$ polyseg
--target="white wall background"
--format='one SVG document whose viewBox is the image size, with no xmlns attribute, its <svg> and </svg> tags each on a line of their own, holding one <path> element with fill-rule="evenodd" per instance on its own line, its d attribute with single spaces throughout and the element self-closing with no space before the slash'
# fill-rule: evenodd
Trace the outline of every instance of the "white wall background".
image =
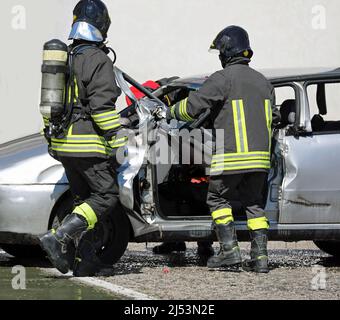
<svg viewBox="0 0 340 320">
<path fill-rule="evenodd" d="M 176 75 L 183 76 L 212 72 L 220 68 L 217 56 L 209 54 L 207 50 L 216 34 L 227 25 L 234 24 L 240 25 L 248 29 L 255 54 L 252 65 L 259 68 L 329 67 L 340 66 L 340 0 L 245 0 L 241 1 L 219 0 L 106 0 L 112 19 L 112 25 L 109 35 L 110 45 L 117 51 L 118 57 L 117 65 L 139 81 Z M 42 124 L 38 109 L 39 99 L 41 52 L 43 43 L 54 37 L 66 41 L 72 19 L 72 9 L 78 0 L 2 0 L 0 16 L 1 44 L 0 75 L 0 143 L 39 131 Z"/>
</svg>

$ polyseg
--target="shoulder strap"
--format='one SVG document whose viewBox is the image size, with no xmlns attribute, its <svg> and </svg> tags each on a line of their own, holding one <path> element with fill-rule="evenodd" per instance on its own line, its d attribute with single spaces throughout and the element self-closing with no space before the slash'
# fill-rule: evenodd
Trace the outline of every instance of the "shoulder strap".
<svg viewBox="0 0 340 320">
<path fill-rule="evenodd" d="M 77 81 L 78 92 L 78 96 L 77 99 L 78 103 L 82 108 L 82 113 L 84 117 L 90 114 L 90 109 L 88 104 L 89 102 L 87 95 L 86 88 L 81 81 Z M 76 74 L 74 70 L 73 61 L 74 57 L 88 49 L 93 48 L 91 49 L 96 49 L 101 50 L 97 45 L 83 44 L 81 44 L 72 49 L 70 53 L 70 67 L 73 79 L 69 79 L 71 80 L 70 84 L 72 89 L 72 81 L 74 82 L 74 77 L 76 77 Z M 74 87 L 76 85 L 74 84 L 73 84 Z"/>
</svg>

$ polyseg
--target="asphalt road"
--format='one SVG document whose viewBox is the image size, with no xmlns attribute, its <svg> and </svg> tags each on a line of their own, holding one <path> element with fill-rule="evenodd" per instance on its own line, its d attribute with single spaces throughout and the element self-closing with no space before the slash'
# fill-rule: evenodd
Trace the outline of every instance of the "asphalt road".
<svg viewBox="0 0 340 320">
<path fill-rule="evenodd" d="M 220 300 L 237 299 L 277 299 L 281 300 L 302 299 L 325 299 L 340 300 L 340 262 L 317 249 L 312 243 L 306 242 L 289 244 L 272 242 L 269 246 L 270 262 L 270 274 L 258 275 L 238 270 L 210 270 L 205 267 L 205 261 L 196 256 L 196 244 L 189 244 L 186 252 L 162 256 L 153 255 L 151 248 L 156 244 L 130 244 L 127 251 L 119 263 L 115 265 L 114 276 L 110 277 L 100 278 L 99 281 L 140 293 L 155 299 L 198 299 L 203 300 L 216 299 Z M 46 262 L 36 261 L 18 261 L 6 255 L 0 253 L 0 299 L 9 298 L 27 298 L 40 299 L 43 295 L 44 299 L 120 299 L 124 297 L 103 291 L 95 287 L 79 284 L 62 275 L 49 275 L 36 268 L 50 268 Z M 20 263 L 28 268 L 27 277 L 27 290 L 16 290 L 10 287 L 10 280 L 14 275 L 10 273 L 12 267 Z M 243 258 L 247 257 L 249 249 L 249 244 L 241 244 Z M 218 248 L 215 242 L 216 252 Z M 28 296 L 27 291 L 31 290 Z"/>
</svg>

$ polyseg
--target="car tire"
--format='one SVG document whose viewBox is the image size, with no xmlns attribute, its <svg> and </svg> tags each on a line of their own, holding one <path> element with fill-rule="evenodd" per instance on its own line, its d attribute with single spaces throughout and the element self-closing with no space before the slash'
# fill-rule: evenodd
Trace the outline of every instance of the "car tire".
<svg viewBox="0 0 340 320">
<path fill-rule="evenodd" d="M 28 258 L 37 259 L 42 259 L 44 256 L 44 254 L 40 247 L 35 245 L 28 245 L 8 244 L 1 244 L 0 246 L 4 251 L 12 256 L 13 256 L 20 259 L 30 259 Z"/>
<path fill-rule="evenodd" d="M 101 223 L 97 223 L 94 232 L 100 236 L 96 238 L 98 238 L 100 243 L 100 250 L 97 251 L 97 256 L 102 263 L 108 265 L 112 265 L 118 262 L 125 252 L 130 238 L 130 229 L 131 227 L 130 222 L 126 214 L 122 208 L 117 209 L 106 217 L 105 217 Z"/>
<path fill-rule="evenodd" d="M 97 223 L 95 229 L 84 236 L 91 238 L 91 241 L 96 241 L 96 247 L 100 248 L 97 252 L 97 256 L 102 264 L 112 265 L 119 261 L 126 249 L 130 238 L 130 230 L 131 226 L 128 218 L 121 205 L 118 206 L 118 207 L 100 222 Z M 51 216 L 49 228 L 57 228 L 65 217 L 73 210 L 73 203 L 71 193 L 66 193 L 59 202 Z M 70 251 L 69 258 L 70 265 L 73 264 L 75 256 L 75 248 L 73 242 L 67 250 Z"/>
<path fill-rule="evenodd" d="M 337 240 L 331 241 L 314 241 L 314 244 L 321 250 L 328 254 L 333 256 L 337 258 L 340 258 L 340 241 L 335 241 Z"/>
</svg>

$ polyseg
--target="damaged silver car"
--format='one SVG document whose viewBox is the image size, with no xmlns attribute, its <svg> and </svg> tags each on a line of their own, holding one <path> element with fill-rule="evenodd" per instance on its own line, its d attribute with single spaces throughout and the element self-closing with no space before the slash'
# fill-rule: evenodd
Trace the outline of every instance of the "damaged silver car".
<svg viewBox="0 0 340 320">
<path fill-rule="evenodd" d="M 197 90 L 205 82 L 206 76 L 173 80 L 153 93 L 145 92 L 146 98 L 137 102 L 129 88 L 131 84 L 141 89 L 139 84 L 116 68 L 117 83 L 134 104 L 120 112 L 125 124 L 134 135 L 123 153 L 122 165 L 119 172 L 120 198 L 124 208 L 123 212 L 112 212 L 105 222 L 98 226 L 100 247 L 97 255 L 104 263 L 116 263 L 123 254 L 129 242 L 193 241 L 216 240 L 208 208 L 205 202 L 208 185 L 208 173 L 209 161 L 214 145 L 209 128 L 209 113 L 205 113 L 193 123 L 186 123 L 174 120 L 169 124 L 163 119 L 154 116 L 156 110 L 166 109 L 164 102 L 170 96 L 173 103 L 187 97 L 190 91 Z M 276 103 L 282 117 L 280 125 L 274 129 L 272 145 L 272 166 L 263 196 L 267 198 L 266 211 L 270 224 L 269 239 L 276 241 L 291 241 L 312 240 L 322 250 L 334 256 L 340 256 L 340 156 L 340 69 L 324 70 L 268 70 L 264 72 L 275 88 L 277 99 Z M 10 254 L 18 256 L 34 254 L 38 235 L 59 224 L 72 207 L 72 199 L 62 165 L 48 155 L 45 140 L 38 134 L 1 145 L 0 154 L 0 246 Z M 235 223 L 240 241 L 248 239 L 246 217 L 236 194 L 233 202 Z M 166 154 L 167 161 L 159 161 L 162 150 L 156 146 L 171 145 Z M 190 150 L 189 157 L 181 151 Z M 195 161 L 201 157 L 202 161 Z"/>
</svg>

